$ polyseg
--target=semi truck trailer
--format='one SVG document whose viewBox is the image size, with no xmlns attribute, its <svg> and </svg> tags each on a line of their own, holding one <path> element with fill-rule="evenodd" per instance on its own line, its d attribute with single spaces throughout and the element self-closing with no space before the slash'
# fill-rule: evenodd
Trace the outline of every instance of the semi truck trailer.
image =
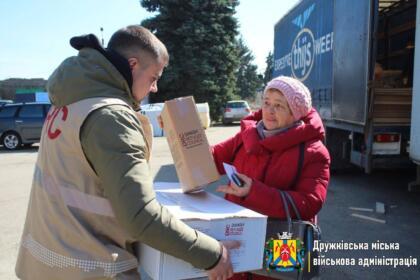
<svg viewBox="0 0 420 280">
<path fill-rule="evenodd" d="M 295 77 L 304 83 L 311 91 L 313 105 L 322 117 L 326 131 L 326 145 L 331 154 L 333 170 L 356 165 L 364 169 L 367 174 L 378 168 L 401 168 L 414 165 L 409 156 L 410 132 L 412 120 L 412 102 L 414 77 L 413 72 L 416 25 L 416 0 L 301 0 L 283 17 L 275 24 L 274 49 L 274 67 L 273 76 L 284 75 Z"/>
</svg>

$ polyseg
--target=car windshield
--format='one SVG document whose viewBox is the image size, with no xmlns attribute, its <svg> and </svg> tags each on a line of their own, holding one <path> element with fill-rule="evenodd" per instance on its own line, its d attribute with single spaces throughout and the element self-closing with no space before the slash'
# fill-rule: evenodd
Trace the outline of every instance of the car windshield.
<svg viewBox="0 0 420 280">
<path fill-rule="evenodd" d="M 244 108 L 248 107 L 246 102 L 240 101 L 242 102 L 229 102 L 227 105 L 228 108 Z"/>
</svg>

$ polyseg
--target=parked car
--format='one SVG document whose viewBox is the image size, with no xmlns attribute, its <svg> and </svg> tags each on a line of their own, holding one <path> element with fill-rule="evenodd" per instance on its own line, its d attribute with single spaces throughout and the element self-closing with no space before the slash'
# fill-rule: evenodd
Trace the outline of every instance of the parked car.
<svg viewBox="0 0 420 280">
<path fill-rule="evenodd" d="M 228 101 L 224 109 L 223 118 L 223 124 L 227 124 L 231 123 L 235 121 L 239 121 L 243 118 L 249 115 L 251 112 L 250 106 L 248 105 L 247 101 L 241 100 L 236 100 L 232 101 Z"/>
<path fill-rule="evenodd" d="M 28 145 L 39 142 L 44 121 L 51 105 L 47 103 L 17 103 L 13 104 L 7 104 L 0 107 L 0 144 L 9 150 L 16 150 L 22 145 Z"/>
<path fill-rule="evenodd" d="M 14 103 L 13 102 L 12 100 L 0 99 L 0 108 L 2 105 Z"/>
</svg>

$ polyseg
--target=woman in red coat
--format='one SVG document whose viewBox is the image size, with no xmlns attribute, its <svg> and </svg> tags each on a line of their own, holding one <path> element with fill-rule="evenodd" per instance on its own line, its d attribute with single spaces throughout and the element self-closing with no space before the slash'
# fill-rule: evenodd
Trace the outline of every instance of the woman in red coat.
<svg viewBox="0 0 420 280">
<path fill-rule="evenodd" d="M 305 85 L 299 81 L 290 77 L 280 76 L 270 81 L 264 91 L 262 109 L 253 115 L 241 121 L 241 131 L 233 137 L 213 147 L 213 156 L 220 174 L 224 174 L 223 162 L 234 165 L 238 172 L 238 176 L 246 183 L 241 188 L 234 184 L 219 186 L 217 190 L 225 193 L 225 198 L 245 207 L 274 218 L 286 218 L 279 190 L 287 191 L 294 200 L 302 219 L 315 222 L 315 218 L 325 201 L 329 179 L 329 173 L 330 159 L 328 151 L 322 142 L 325 135 L 324 128 L 320 117 L 316 111 L 311 105 L 311 94 Z M 297 172 L 300 143 L 304 143 L 304 159 L 300 175 L 295 185 L 291 185 Z M 249 279 L 251 275 L 246 273 L 236 274 L 232 279 Z M 257 275 L 252 275 L 252 279 L 270 279 Z"/>
</svg>

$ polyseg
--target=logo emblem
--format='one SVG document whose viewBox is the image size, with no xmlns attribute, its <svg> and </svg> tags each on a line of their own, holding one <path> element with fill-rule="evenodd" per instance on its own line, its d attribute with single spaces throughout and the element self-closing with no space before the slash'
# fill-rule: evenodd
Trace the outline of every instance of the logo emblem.
<svg viewBox="0 0 420 280">
<path fill-rule="evenodd" d="M 301 29 L 304 27 L 307 21 L 314 10 L 315 8 L 315 4 L 314 2 L 311 6 L 306 9 L 303 13 L 299 15 L 294 19 L 292 21 L 293 25 L 294 24 Z"/>
<path fill-rule="evenodd" d="M 61 133 L 61 129 L 57 128 L 53 131 L 52 132 L 52 127 L 54 124 L 56 120 L 56 118 L 60 112 L 62 113 L 61 120 L 61 121 L 65 122 L 67 118 L 68 114 L 68 108 L 65 106 L 59 108 L 53 107 L 50 110 L 45 121 L 46 122 L 47 134 L 49 139 L 53 140 L 57 138 Z"/>
<path fill-rule="evenodd" d="M 303 269 L 302 265 L 305 252 L 303 246 L 303 242 L 300 240 L 291 239 L 291 234 L 284 231 L 282 235 L 278 234 L 279 239 L 273 239 L 273 238 L 266 242 L 265 251 L 265 268 L 268 270 L 273 270 L 285 272 L 290 271 L 297 269 L 301 270 Z"/>
<path fill-rule="evenodd" d="M 308 28 L 304 28 L 299 32 L 294 41 L 292 45 L 291 56 L 292 56 L 291 63 L 292 76 L 297 79 L 303 82 L 305 80 L 306 80 L 310 73 L 314 63 L 314 57 L 315 53 L 314 48 L 314 44 L 315 42 L 313 34 Z"/>
</svg>

